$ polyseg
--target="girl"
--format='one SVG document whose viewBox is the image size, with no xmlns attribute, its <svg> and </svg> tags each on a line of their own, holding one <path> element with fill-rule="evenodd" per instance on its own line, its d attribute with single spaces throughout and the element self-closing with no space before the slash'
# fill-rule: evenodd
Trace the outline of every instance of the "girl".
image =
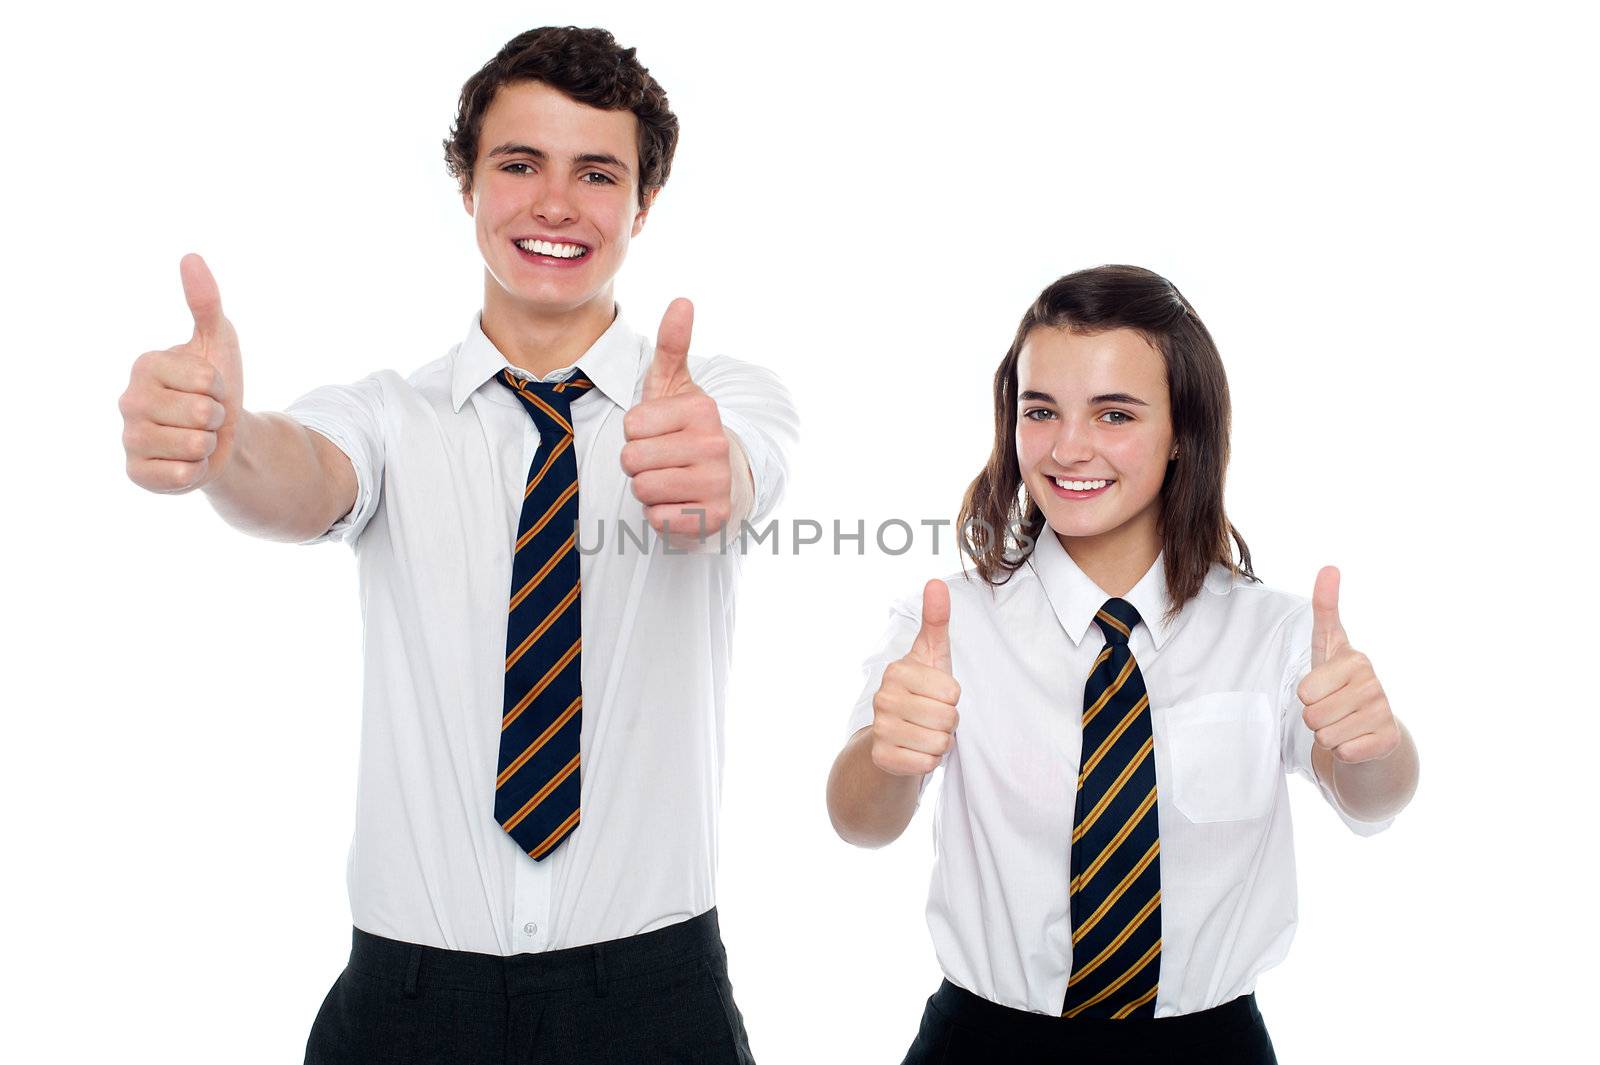
<svg viewBox="0 0 1600 1065">
<path fill-rule="evenodd" d="M 1337 569 L 1322 569 L 1310 600 L 1262 586 L 1222 505 L 1230 413 L 1226 379 L 1214 342 L 1191 306 L 1165 278 L 1133 266 L 1108 266 L 1074 273 L 1050 285 L 1027 312 L 994 378 L 995 440 L 988 464 L 970 486 L 961 510 L 961 538 L 979 573 L 928 582 L 921 603 L 898 606 L 851 718 L 852 735 L 831 771 L 827 802 L 836 831 L 850 843 L 876 847 L 897 838 L 913 814 L 930 771 L 946 766 L 935 822 L 937 855 L 926 916 L 946 979 L 930 999 L 905 1063 L 1214 1061 L 1248 1063 L 1276 1061 L 1253 991 L 1257 975 L 1284 958 L 1297 920 L 1287 770 L 1315 782 L 1343 821 L 1362 836 L 1385 829 L 1415 790 L 1418 757 L 1365 656 L 1351 649 L 1337 618 Z"/>
</svg>

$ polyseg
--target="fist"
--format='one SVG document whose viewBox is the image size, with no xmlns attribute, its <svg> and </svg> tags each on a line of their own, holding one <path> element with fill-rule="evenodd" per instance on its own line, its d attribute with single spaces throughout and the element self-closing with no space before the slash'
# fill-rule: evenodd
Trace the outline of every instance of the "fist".
<svg viewBox="0 0 1600 1065">
<path fill-rule="evenodd" d="M 732 465 L 729 436 L 725 433 L 716 402 L 693 382 L 686 366 L 694 312 L 690 300 L 676 299 L 668 307 L 661 322 L 655 352 L 644 383 L 641 399 L 624 417 L 625 444 L 621 456 L 622 468 L 652 527 L 672 544 L 694 543 L 721 531 L 732 516 Z"/>
<path fill-rule="evenodd" d="M 237 337 L 231 324 L 223 315 L 217 285 L 201 256 L 189 254 L 179 262 L 185 296 L 195 324 L 190 341 L 164 350 L 147 352 L 135 359 L 127 388 L 120 398 L 127 474 L 135 484 L 157 493 L 184 493 L 203 486 L 221 475 L 232 455 L 234 434 L 242 409 L 242 367 Z"/>
<path fill-rule="evenodd" d="M 1391 754 L 1401 743 L 1400 729 L 1368 657 L 1351 648 L 1338 615 L 1339 570 L 1330 566 L 1319 571 L 1313 594 L 1312 668 L 1298 686 L 1298 697 L 1305 706 L 1303 719 L 1315 735 L 1315 745 L 1331 751 L 1334 758 L 1347 763 L 1371 761 Z"/>
<path fill-rule="evenodd" d="M 909 653 L 886 667 L 881 685 L 873 699 L 874 715 L 871 749 L 872 763 L 885 772 L 897 776 L 922 776 L 932 771 L 951 746 L 958 721 L 957 705 L 961 688 L 952 675 L 948 629 L 950 613 L 949 589 L 942 580 L 929 580 L 924 589 L 921 627 Z"/>
</svg>

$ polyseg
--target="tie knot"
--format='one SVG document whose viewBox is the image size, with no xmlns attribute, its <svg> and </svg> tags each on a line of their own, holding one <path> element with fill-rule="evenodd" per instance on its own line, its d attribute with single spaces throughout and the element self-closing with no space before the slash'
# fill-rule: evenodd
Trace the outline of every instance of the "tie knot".
<svg viewBox="0 0 1600 1065">
<path fill-rule="evenodd" d="M 1093 618 L 1104 634 L 1107 641 L 1114 645 L 1124 646 L 1128 644 L 1131 632 L 1140 619 L 1138 612 L 1132 604 L 1120 598 L 1113 597 L 1107 600 Z"/>
<path fill-rule="evenodd" d="M 563 381 L 555 382 L 531 381 L 518 378 L 508 368 L 502 370 L 498 377 L 502 384 L 509 388 L 536 421 L 551 421 L 563 432 L 570 434 L 572 430 L 570 422 L 570 405 L 575 398 L 594 387 L 593 382 L 580 370 L 576 370 Z"/>
</svg>

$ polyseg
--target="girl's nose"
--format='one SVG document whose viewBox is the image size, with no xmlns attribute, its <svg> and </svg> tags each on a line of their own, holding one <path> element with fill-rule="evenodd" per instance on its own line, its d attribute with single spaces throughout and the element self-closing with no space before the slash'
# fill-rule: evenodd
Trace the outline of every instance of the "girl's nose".
<svg viewBox="0 0 1600 1065">
<path fill-rule="evenodd" d="M 1075 419 L 1063 417 L 1059 423 L 1059 429 L 1052 443 L 1051 458 L 1060 465 L 1068 465 L 1092 457 L 1093 451 L 1087 427 Z"/>
</svg>

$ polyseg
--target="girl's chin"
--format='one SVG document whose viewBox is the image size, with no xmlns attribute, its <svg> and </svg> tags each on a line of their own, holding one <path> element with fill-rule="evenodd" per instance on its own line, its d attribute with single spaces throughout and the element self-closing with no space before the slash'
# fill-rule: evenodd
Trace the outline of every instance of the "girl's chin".
<svg viewBox="0 0 1600 1065">
<path fill-rule="evenodd" d="M 1126 527 L 1126 522 L 1109 521 L 1102 518 L 1091 518 L 1087 515 L 1077 514 L 1053 506 L 1045 510 L 1047 526 L 1060 537 L 1068 539 L 1084 539 L 1101 537 Z"/>
</svg>

